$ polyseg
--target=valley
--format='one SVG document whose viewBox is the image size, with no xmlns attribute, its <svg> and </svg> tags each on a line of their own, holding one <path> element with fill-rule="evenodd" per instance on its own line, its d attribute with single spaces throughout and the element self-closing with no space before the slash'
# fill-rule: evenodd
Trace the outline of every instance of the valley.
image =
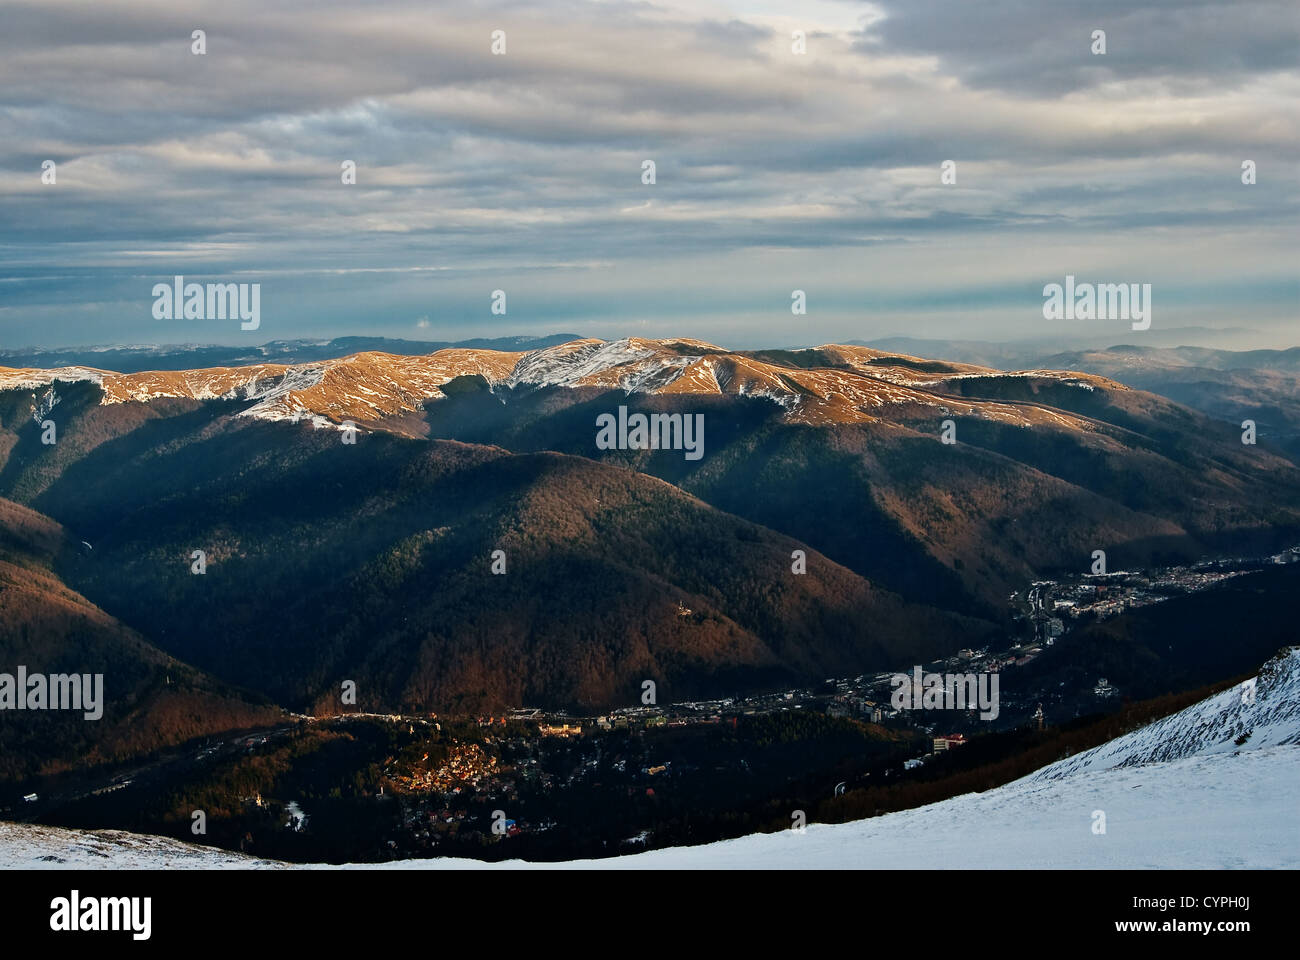
<svg viewBox="0 0 1300 960">
<path fill-rule="evenodd" d="M 1171 609 L 1232 579 L 1285 574 L 1289 590 L 1300 585 L 1300 563 L 1293 549 L 1277 556 L 1214 562 L 1197 569 L 1130 571 L 1107 577 L 1117 595 L 1079 612 L 1063 632 L 1045 636 L 1033 614 L 1081 587 L 1037 582 L 1017 595 L 1021 633 L 1004 649 L 965 650 L 928 664 L 926 669 L 995 672 L 1002 678 L 1002 709 L 995 723 L 981 721 L 974 710 L 939 713 L 891 709 L 889 672 L 821 681 L 808 687 L 734 695 L 717 700 L 630 706 L 594 716 L 521 707 L 492 716 L 346 714 L 309 717 L 227 738 L 206 738 L 149 762 L 88 776 L 72 773 L 14 785 L 0 796 L 0 814 L 4 819 L 170 836 L 274 859 L 373 862 L 437 856 L 547 860 L 623 855 L 640 850 L 718 840 L 788 827 L 793 810 L 815 820 L 840 818 L 868 797 L 892 810 L 955 795 L 970 784 L 970 775 L 1006 777 L 992 770 L 1025 771 L 1056 742 L 1100 742 L 1118 718 L 1155 717 L 1200 694 L 1202 675 L 1157 668 L 1156 681 L 1099 661 L 1086 642 L 1073 649 L 1075 631 L 1117 616 L 1100 605 L 1144 606 L 1141 591 L 1159 584 Z M 1285 640 L 1292 605 L 1288 601 L 1243 625 L 1257 641 L 1231 653 L 1229 670 Z M 1166 666 L 1188 668 L 1223 637 L 1217 626 L 1182 640 Z M 1182 614 L 1154 620 L 1140 638 L 1147 643 L 1165 635 Z M 191 832 L 195 809 L 204 813 L 205 834 Z M 1110 669 L 1114 683 L 1096 674 Z"/>
<path fill-rule="evenodd" d="M 732 352 L 695 339 L 605 341 L 581 339 L 514 350 L 450 346 L 427 355 L 378 352 L 207 369 L 114 372 L 86 367 L 0 369 L 0 652 L 7 664 L 105 674 L 105 720 L 74 723 L 63 713 L 0 717 L 8 764 L 0 773 L 5 818 L 167 835 L 279 860 L 374 862 L 432 856 L 556 860 L 718 840 L 788 826 L 794 810 L 819 820 L 904 808 L 1033 768 L 1060 742 L 1110 736 L 1118 716 L 1157 716 L 1193 695 L 1246 674 L 1288 640 L 1300 562 L 1300 470 L 1280 448 L 1242 445 L 1237 431 L 1161 397 L 1071 370 L 1002 371 L 854 347 Z M 938 673 L 999 676 L 996 720 L 972 710 L 899 712 L 891 706 L 890 677 L 919 667 Z M 689 451 L 601 441 L 600 424 L 699 423 Z M 202 810 L 207 833 L 192 835 L 193 812 Z M 89 645 L 89 625 L 115 639 Z M 1094 572 L 1098 550 L 1115 573 Z"/>
</svg>

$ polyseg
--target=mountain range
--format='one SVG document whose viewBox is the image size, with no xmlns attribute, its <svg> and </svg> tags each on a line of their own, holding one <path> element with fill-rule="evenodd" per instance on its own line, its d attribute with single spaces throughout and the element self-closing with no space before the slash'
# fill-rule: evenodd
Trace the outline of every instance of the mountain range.
<svg viewBox="0 0 1300 960">
<path fill-rule="evenodd" d="M 1230 350 L 1187 345 L 1167 337 L 1155 343 L 1067 348 L 1043 343 L 1005 343 L 897 338 L 870 342 L 871 347 L 905 352 L 911 350 L 956 361 L 1004 366 L 1036 366 L 1083 371 L 1161 395 L 1216 418 L 1240 426 L 1244 420 L 1254 421 L 1259 436 L 1286 450 L 1293 458 L 1300 453 L 1300 348 L 1280 349 Z"/>
<path fill-rule="evenodd" d="M 188 667 L 187 684 L 244 710 L 342 711 L 344 682 L 356 683 L 359 710 L 464 711 L 523 704 L 600 709 L 639 702 L 644 680 L 655 680 L 661 702 L 801 682 L 925 661 L 1008 633 L 1007 594 L 1046 573 L 1086 572 L 1101 549 L 1112 569 L 1284 546 L 1300 539 L 1300 470 L 1282 448 L 1242 444 L 1239 429 L 1167 399 L 1092 373 L 1046 368 L 1009 371 L 843 344 L 795 350 L 730 351 L 699 340 L 579 339 L 498 348 L 456 345 L 414 356 L 389 350 L 215 367 L 118 371 L 86 366 L 0 368 L 0 533 L 25 581 L 4 582 L 6 663 L 36 634 L 48 658 L 73 657 L 88 628 L 53 624 L 37 594 L 60 595 L 118 634 Z M 600 449 L 596 419 L 619 410 L 704 417 L 704 457 L 693 462 L 674 449 Z"/>
</svg>

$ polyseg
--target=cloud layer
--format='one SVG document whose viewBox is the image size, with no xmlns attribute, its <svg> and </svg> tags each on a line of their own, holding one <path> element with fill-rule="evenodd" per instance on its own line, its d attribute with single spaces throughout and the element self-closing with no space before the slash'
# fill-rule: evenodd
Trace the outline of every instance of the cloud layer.
<svg viewBox="0 0 1300 960">
<path fill-rule="evenodd" d="M 239 340 L 360 333 L 444 337 L 576 329 L 596 335 L 691 334 L 742 347 L 907 333 L 986 338 L 1092 333 L 1043 321 L 1041 287 L 1070 273 L 1102 281 L 1153 283 L 1157 325 L 1248 326 L 1290 342 L 1300 294 L 1295 271 L 1300 20 L 1294 2 L 990 3 L 914 0 L 873 4 L 508 3 L 41 3 L 0 3 L 0 249 L 0 345 Z M 216 321 L 153 321 L 151 284 L 172 275 L 263 283 L 263 327 L 254 336 Z M 790 290 L 808 291 L 808 317 L 790 315 Z M 493 289 L 509 292 L 507 315 L 490 314 Z M 1242 160 L 1256 162 L 1258 184 L 1241 184 Z M 940 184 L 942 161 L 956 161 L 956 184 Z M 1093 30 L 1106 30 L 1107 54 L 1091 53 Z M 340 182 L 342 161 L 356 162 L 356 185 Z M 206 55 L 191 53 L 193 30 L 206 31 Z M 41 183 L 43 161 L 57 163 L 57 184 Z M 494 30 L 505 31 L 506 54 L 491 53 Z M 655 161 L 656 183 L 642 183 L 643 161 Z M 806 35 L 806 54 L 792 52 L 794 30 Z"/>
</svg>

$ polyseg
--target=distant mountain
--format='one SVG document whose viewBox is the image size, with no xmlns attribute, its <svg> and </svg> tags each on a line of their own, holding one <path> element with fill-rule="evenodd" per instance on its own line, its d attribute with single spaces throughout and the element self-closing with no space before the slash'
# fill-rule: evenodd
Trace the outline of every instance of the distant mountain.
<svg viewBox="0 0 1300 960">
<path fill-rule="evenodd" d="M 1166 349 L 1132 346 L 1114 346 L 1105 350 L 1057 354 L 1042 358 L 1043 365 L 1062 365 L 1116 379 L 1127 384 L 1162 395 L 1210 415 L 1238 425 L 1248 418 L 1256 423 L 1259 442 L 1278 445 L 1295 458 L 1300 458 L 1300 348 L 1285 350 L 1226 351 L 1189 347 Z"/>
<path fill-rule="evenodd" d="M 1100 336 L 1086 335 L 1024 337 L 1006 341 L 992 341 L 894 336 L 869 340 L 848 340 L 847 344 L 867 346 L 881 350 L 1003 367 L 1009 369 L 1031 366 L 1040 358 L 1063 352 L 1083 352 L 1106 349 L 1116 342 L 1114 335 Z M 1177 348 L 1216 350 L 1231 353 L 1241 344 L 1267 342 L 1267 335 L 1249 328 L 1211 328 L 1202 326 L 1154 327 L 1138 335 L 1143 346 L 1154 349 Z"/>
<path fill-rule="evenodd" d="M 791 539 L 720 511 L 654 478 L 581 458 L 374 434 L 347 448 L 330 432 L 246 419 L 218 423 L 190 415 L 108 441 L 55 477 L 36 502 L 94 544 L 94 552 L 66 558 L 60 569 L 69 580 L 180 659 L 298 709 L 340 712 L 342 682 L 354 681 L 363 710 L 468 711 L 522 704 L 599 707 L 639 702 L 643 680 L 656 681 L 660 697 L 678 700 L 812 680 L 921 653 L 930 656 L 989 632 L 990 626 L 903 601 Z M 792 575 L 791 552 L 803 548 L 815 576 Z M 196 548 L 206 552 L 206 574 L 192 574 L 190 556 Z M 491 573 L 494 550 L 503 550 L 504 575 Z"/>
<path fill-rule="evenodd" d="M 1044 368 L 1085 372 L 1164 396 L 1217 419 L 1237 424 L 1248 418 L 1256 422 L 1259 441 L 1281 449 L 1294 459 L 1300 459 L 1300 349 L 1240 351 L 1181 345 L 1152 345 L 1171 341 L 1168 335 L 1161 341 L 1144 339 L 1142 344 L 1061 350 L 1060 345 L 1031 342 L 1000 343 L 947 340 L 932 341 L 901 337 L 871 342 L 873 348 L 918 353 L 954 361 L 1011 369 Z"/>
<path fill-rule="evenodd" d="M 896 336 L 871 340 L 849 340 L 848 345 L 862 346 L 890 353 L 923 356 L 954 362 L 968 363 L 1002 369 L 1022 369 L 1034 366 L 1036 358 L 1062 349 L 1058 341 L 1020 341 L 1002 342 L 948 339 L 932 339 Z"/>
<path fill-rule="evenodd" d="M 904 421 L 949 414 L 953 393 L 965 396 L 959 415 L 1024 427 L 1051 423 L 1089 431 L 1089 422 L 1046 409 L 1037 399 L 1040 383 L 1058 397 L 1123 390 L 1119 384 L 1095 377 L 1047 369 L 1006 372 L 994 368 L 923 359 L 859 347 L 831 345 L 802 350 L 728 351 L 699 340 L 581 339 L 541 349 L 504 351 L 453 347 L 418 356 L 366 351 L 337 359 L 291 364 L 262 362 L 233 367 L 123 373 L 88 367 L 0 370 L 0 389 L 39 389 L 57 382 L 91 381 L 103 389 L 103 404 L 177 399 L 251 401 L 239 414 L 269 420 L 312 420 L 339 424 L 346 420 L 391 429 L 389 418 L 419 412 L 428 402 L 445 398 L 442 386 L 461 378 L 480 378 L 492 391 L 559 387 L 677 397 L 714 396 L 763 399 L 777 405 L 785 422 L 813 425 Z M 980 398 L 967 389 L 966 380 L 1015 391 L 1016 385 L 1031 385 L 1018 396 Z"/>
<path fill-rule="evenodd" d="M 248 347 L 191 344 L 152 346 L 115 346 L 42 349 L 0 350 L 0 367 L 21 368 L 52 368 L 83 367 L 112 370 L 121 373 L 186 370 L 270 363 L 290 365 L 337 358 L 367 351 L 378 351 L 399 355 L 422 355 L 448 348 L 512 351 L 534 350 L 578 339 L 575 334 L 555 334 L 539 337 L 516 336 L 455 341 L 417 341 L 379 337 L 344 337 L 327 340 L 284 340 Z"/>
<path fill-rule="evenodd" d="M 1299 476 L 1294 465 L 1264 450 L 1242 446 L 1237 432 L 1159 398 L 1098 377 L 1039 369 L 1014 373 L 835 345 L 800 351 L 717 352 L 680 342 L 598 342 L 554 348 L 515 369 L 514 381 L 463 390 L 426 408 L 431 435 L 524 450 L 551 449 L 621 463 L 669 481 L 719 507 L 804 541 L 843 565 L 907 597 L 995 617 L 1007 592 L 1039 570 L 1085 570 L 1092 550 L 1104 544 L 1113 562 L 1137 565 L 1248 545 L 1255 534 L 1293 536 Z M 592 423 L 611 407 L 610 387 L 634 410 L 706 410 L 708 455 L 696 464 L 668 451 L 604 452 L 594 449 Z M 954 422 L 957 445 L 937 444 L 945 420 Z"/>
<path fill-rule="evenodd" d="M 62 556 L 57 568 L 68 583 L 175 657 L 295 708 L 332 712 L 347 679 L 374 709 L 445 710 L 525 703 L 592 707 L 634 702 L 647 678 L 669 699 L 799 682 L 927 660 L 1007 629 L 1006 595 L 1046 572 L 1086 572 L 1100 548 L 1113 568 L 1289 545 L 1300 538 L 1300 468 L 1263 448 L 1242 446 L 1238 431 L 1169 401 L 1090 374 L 1039 368 L 1015 372 L 847 346 L 735 352 L 696 340 L 582 340 L 531 350 L 493 351 L 456 347 L 416 357 L 374 351 L 307 363 L 120 374 L 97 369 L 0 370 L 0 493 L 55 518 L 95 552 Z M 692 461 L 679 449 L 604 449 L 596 445 L 596 419 L 619 409 L 704 418 L 703 457 Z M 206 551 L 207 573 L 190 574 L 191 551 Z M 508 574 L 492 574 L 492 551 L 504 550 Z M 58 443 L 43 444 L 41 422 L 54 420 Z M 354 445 L 339 427 L 349 419 L 362 427 Z M 948 423 L 957 442 L 940 442 Z"/>
</svg>

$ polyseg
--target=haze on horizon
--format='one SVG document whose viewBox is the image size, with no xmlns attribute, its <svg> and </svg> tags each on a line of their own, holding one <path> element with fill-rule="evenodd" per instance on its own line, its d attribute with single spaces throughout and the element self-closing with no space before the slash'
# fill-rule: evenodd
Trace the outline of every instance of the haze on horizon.
<svg viewBox="0 0 1300 960">
<path fill-rule="evenodd" d="M 1155 310 L 1151 333 L 1190 326 L 1230 332 L 1216 346 L 1295 346 L 1300 290 L 1296 268 L 1300 118 L 1300 13 L 1292 0 L 968 4 L 962 0 L 617 2 L 319 3 L 69 2 L 0 2 L 0 347 L 133 343 L 261 344 L 269 340 L 364 335 L 441 340 L 572 331 L 591 336 L 696 337 L 736 348 L 909 336 L 962 339 L 1144 342 L 1126 321 L 1044 321 L 1042 287 L 1068 275 L 1099 283 L 1151 283 Z M 252 333 L 229 321 L 154 320 L 150 288 L 178 274 L 199 282 L 261 282 L 262 326 Z M 791 290 L 807 292 L 807 316 L 791 315 Z M 340 183 L 342 161 L 356 161 L 356 185 Z M 509 296 L 504 317 L 489 310 L 495 289 Z M 939 183 L 943 161 L 956 161 L 956 184 Z M 1089 51 L 1095 29 L 1106 30 L 1106 55 Z M 191 54 L 193 30 L 206 30 L 206 54 Z M 491 54 L 492 31 L 506 31 L 506 54 Z M 1242 161 L 1255 161 L 1258 183 L 1242 184 Z M 41 183 L 43 161 L 57 163 L 57 184 Z M 806 33 L 806 54 L 791 52 L 794 30 Z M 656 162 L 656 183 L 642 184 L 644 160 Z"/>
</svg>

